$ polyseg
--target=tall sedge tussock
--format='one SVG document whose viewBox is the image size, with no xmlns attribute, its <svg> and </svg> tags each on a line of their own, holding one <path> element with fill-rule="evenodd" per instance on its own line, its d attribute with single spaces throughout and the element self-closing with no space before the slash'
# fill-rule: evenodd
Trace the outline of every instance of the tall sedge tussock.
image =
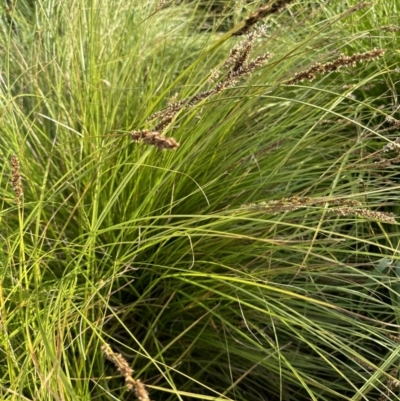
<svg viewBox="0 0 400 401">
<path fill-rule="evenodd" d="M 184 55 L 190 66 L 182 72 L 182 48 L 162 47 L 174 65 L 170 70 L 149 37 L 161 38 L 156 21 L 169 13 L 173 2 L 155 1 L 154 5 L 168 5 L 163 12 L 154 13 L 154 8 L 135 1 L 111 18 L 113 30 L 95 17 L 113 11 L 113 3 L 102 3 L 101 13 L 78 1 L 78 31 L 67 31 L 75 22 L 67 17 L 62 36 L 42 18 L 40 39 L 26 64 L 29 68 L 14 85 L 26 89 L 23 102 L 8 102 L 3 121 L 21 123 L 21 131 L 2 125 L 2 152 L 21 143 L 30 168 L 25 171 L 33 190 L 23 192 L 19 158 L 12 158 L 12 186 L 17 204 L 23 201 L 30 218 L 16 229 L 16 217 L 2 219 L 8 250 L 0 261 L 12 268 L 3 268 L 1 291 L 2 354 L 0 399 L 9 400 L 22 389 L 29 399 L 117 399 L 121 387 L 126 399 L 151 400 L 144 383 L 137 378 L 128 360 L 105 343 L 100 350 L 92 349 L 100 336 L 126 341 L 131 350 L 140 341 L 145 373 L 138 375 L 167 401 L 190 398 L 246 401 L 282 399 L 289 401 L 350 399 L 358 396 L 376 400 L 388 377 L 387 356 L 397 351 L 398 306 L 386 294 L 397 294 L 394 263 L 387 275 L 375 268 L 382 253 L 399 260 L 396 228 L 374 224 L 371 220 L 395 224 L 394 214 L 369 210 L 371 205 L 384 205 L 397 195 L 398 185 L 389 183 L 391 171 L 376 177 L 359 163 L 367 157 L 383 167 L 400 161 L 400 140 L 374 136 L 374 123 L 398 111 L 387 106 L 381 111 L 356 93 L 358 102 L 342 100 L 341 90 L 354 90 L 330 77 L 328 91 L 274 85 L 286 78 L 304 79 L 279 66 L 287 64 L 307 65 L 297 41 L 309 33 L 301 31 L 268 42 L 271 47 L 252 56 L 258 38 L 266 33 L 266 26 L 256 27 L 255 23 L 292 2 L 272 1 L 246 20 L 247 31 L 229 49 L 208 77 L 208 69 L 195 70 L 197 53 Z M 235 88 L 234 96 L 218 103 L 189 133 L 191 146 L 180 147 L 175 157 L 160 158 L 136 148 L 128 157 L 96 134 L 123 121 L 130 121 L 136 109 L 148 117 L 156 108 L 162 94 L 181 84 L 196 88 L 200 77 L 209 78 L 206 86 L 166 103 L 141 127 L 130 133 L 131 141 L 160 150 L 176 150 L 181 144 L 169 134 L 178 115 Z M 316 75 L 349 67 L 368 58 L 355 40 L 350 46 L 359 59 L 345 56 L 307 73 Z M 75 50 L 77 37 L 85 42 L 87 25 L 80 21 L 92 21 L 95 36 L 114 38 L 114 43 L 94 41 Z M 120 386 L 87 385 L 103 375 L 106 358 Z M 240 91 L 238 83 L 270 61 L 271 53 L 277 53 L 277 65 L 266 68 Z M 354 85 L 358 91 L 373 82 L 380 91 L 379 75 L 363 71 L 366 85 Z M 115 36 L 124 12 L 130 15 L 122 36 Z M 107 96 L 97 91 L 96 80 L 106 78 Z M 173 25 L 174 38 L 187 40 L 194 32 L 180 32 Z M 82 128 L 82 138 L 75 138 L 65 125 Z M 140 81 L 142 98 L 133 94 L 130 88 Z M 19 66 L 10 58 L 10 70 L 16 78 Z M 160 71 L 165 79 L 165 92 L 158 90 Z M 62 62 L 64 53 L 73 58 L 67 69 Z M 85 84 L 96 90 L 93 98 L 86 96 Z M 368 220 L 354 223 L 344 216 L 358 216 Z M 267 214 L 289 213 L 275 218 L 271 225 Z M 64 34 L 75 44 L 65 50 Z M 293 194 L 332 194 L 328 196 L 289 196 Z M 53 119 L 45 124 L 36 111 Z M 397 382 L 386 382 L 387 389 L 397 388 Z M 375 45 L 385 47 L 385 42 L 371 38 Z M 29 93 L 31 81 L 40 92 Z M 135 40 L 126 35 L 132 24 Z M 24 375 L 15 361 L 24 361 Z M 37 7 L 38 16 L 51 8 Z M 114 50 L 113 58 L 100 56 Z M 363 176 L 365 189 L 356 183 Z M 386 145 L 370 156 L 371 149 Z M 247 91 L 243 103 L 236 99 Z M 374 394 L 367 394 L 366 381 Z M 332 41 L 326 49 L 338 48 Z M 359 122 L 357 136 L 351 134 Z M 141 37 L 142 26 L 149 30 Z M 362 127 L 371 127 L 365 136 Z M 387 122 L 399 126 L 398 119 Z M 63 73 L 70 71 L 67 83 Z M 84 353 L 97 358 L 79 357 Z M 149 11 L 153 20 L 147 25 Z"/>
</svg>

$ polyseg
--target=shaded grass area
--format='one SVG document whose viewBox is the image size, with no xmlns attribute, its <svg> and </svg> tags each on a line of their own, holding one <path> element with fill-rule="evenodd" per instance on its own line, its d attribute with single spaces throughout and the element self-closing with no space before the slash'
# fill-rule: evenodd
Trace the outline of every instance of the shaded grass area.
<svg viewBox="0 0 400 401">
<path fill-rule="evenodd" d="M 179 148 L 161 151 L 141 140 L 132 141 L 130 131 L 154 132 L 150 115 L 212 89 L 211 70 L 221 69 L 233 49 L 245 39 L 231 35 L 264 2 L 221 2 L 224 13 L 203 2 L 170 2 L 160 9 L 158 2 L 73 1 L 68 3 L 44 1 L 15 3 L 1 21 L 1 190 L 0 391 L 3 400 L 114 400 L 135 398 L 127 391 L 142 381 L 153 400 L 381 400 L 398 398 L 399 309 L 398 298 L 398 231 L 389 212 L 398 215 L 397 131 L 400 125 L 397 108 L 398 40 L 395 32 L 384 28 L 396 24 L 392 13 L 398 3 L 378 1 L 361 7 L 340 2 L 289 3 L 285 9 L 268 17 L 266 34 L 253 41 L 249 61 L 270 51 L 270 60 L 228 87 L 178 110 L 156 134 L 176 140 Z M 317 63 L 327 64 L 344 55 L 362 54 L 374 49 L 385 49 L 384 56 L 335 71 L 319 71 L 314 80 L 285 85 L 294 77 Z M 134 372 L 121 368 L 124 359 Z"/>
</svg>

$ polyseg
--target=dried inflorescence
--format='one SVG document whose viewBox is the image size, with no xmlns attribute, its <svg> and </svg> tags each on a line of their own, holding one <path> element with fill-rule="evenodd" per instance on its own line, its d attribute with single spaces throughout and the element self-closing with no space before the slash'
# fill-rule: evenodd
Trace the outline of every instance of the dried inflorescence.
<svg viewBox="0 0 400 401">
<path fill-rule="evenodd" d="M 371 2 L 367 2 L 363 1 L 353 6 L 346 10 L 345 14 L 353 13 L 359 10 L 372 6 L 374 4 Z"/>
<path fill-rule="evenodd" d="M 384 31 L 393 32 L 399 32 L 400 30 L 400 26 L 388 25 L 390 26 L 383 26 L 380 28 Z"/>
<path fill-rule="evenodd" d="M 136 380 L 135 394 L 138 400 L 141 401 L 150 401 L 150 399 L 146 388 L 144 384 L 138 379 L 139 380 Z"/>
<path fill-rule="evenodd" d="M 395 151 L 396 153 L 400 153 L 400 138 L 396 138 L 395 141 L 387 143 L 382 149 L 383 152 Z"/>
<path fill-rule="evenodd" d="M 399 335 L 395 335 L 390 333 L 386 335 L 388 336 L 387 337 L 398 343 L 400 343 L 400 337 Z"/>
<path fill-rule="evenodd" d="M 380 151 L 374 152 L 367 156 L 369 158 L 378 159 L 371 164 L 362 166 L 368 168 L 383 169 L 388 168 L 400 163 L 400 137 L 398 137 L 393 140 L 385 144 Z M 400 121 L 391 116 L 387 116 L 385 121 L 392 125 L 379 131 L 382 133 L 400 129 Z M 389 157 L 388 157 L 387 153 L 390 153 Z"/>
<path fill-rule="evenodd" d="M 108 344 L 104 344 L 101 349 L 105 357 L 116 366 L 119 372 L 124 376 L 125 380 L 125 385 L 128 391 L 134 390 L 136 396 L 139 401 L 150 401 L 148 393 L 145 386 L 139 379 L 136 380 L 132 378 L 133 370 L 129 365 L 125 358 L 119 353 L 114 353 L 110 346 Z"/>
<path fill-rule="evenodd" d="M 275 215 L 280 213 L 294 211 L 299 209 L 327 204 L 338 206 L 337 208 L 329 208 L 326 210 L 339 216 L 357 216 L 392 224 L 396 224 L 395 216 L 391 213 L 372 211 L 358 206 L 363 205 L 359 201 L 351 199 L 337 199 L 326 197 L 317 197 L 319 198 L 291 196 L 291 197 L 278 200 L 273 200 L 266 202 L 254 203 L 242 206 L 242 208 L 261 211 Z"/>
<path fill-rule="evenodd" d="M 386 121 L 394 127 L 398 128 L 399 130 L 400 128 L 400 121 L 391 116 L 387 116 L 389 117 L 386 117 Z"/>
<path fill-rule="evenodd" d="M 261 20 L 270 15 L 283 11 L 293 0 L 277 0 L 277 1 L 269 3 L 261 7 L 248 17 L 244 20 L 244 26 L 232 35 L 237 36 L 243 35 L 249 32 L 251 28 Z"/>
<path fill-rule="evenodd" d="M 11 159 L 11 164 L 12 168 L 11 177 L 11 186 L 15 193 L 15 201 L 18 205 L 20 204 L 23 197 L 23 192 L 22 181 L 20 171 L 20 164 L 17 156 L 12 154 Z"/>
<path fill-rule="evenodd" d="M 325 73 L 338 71 L 342 67 L 356 66 L 357 63 L 376 59 L 382 56 L 386 52 L 382 49 L 372 49 L 374 50 L 363 53 L 357 53 L 351 56 L 342 55 L 334 61 L 323 64 L 319 63 L 314 64 L 306 70 L 296 73 L 295 76 L 285 83 L 288 85 L 294 85 L 306 80 L 311 81 L 315 79 L 317 74 L 325 74 Z"/>
<path fill-rule="evenodd" d="M 337 199 L 325 197 L 314 198 L 310 197 L 306 197 L 292 196 L 292 197 L 280 199 L 281 200 L 273 200 L 266 202 L 255 203 L 241 206 L 244 208 L 249 209 L 261 210 L 272 214 L 276 214 L 291 211 L 298 210 L 298 209 L 321 205 L 328 203 L 336 205 L 344 206 L 360 206 L 361 204 L 359 201 L 350 199 Z"/>
<path fill-rule="evenodd" d="M 135 387 L 136 381 L 132 378 L 133 370 L 130 366 L 126 360 L 122 355 L 118 353 L 114 353 L 109 345 L 106 344 L 101 347 L 101 349 L 105 357 L 116 366 L 118 370 L 124 377 L 126 386 L 129 391 L 133 390 Z"/>
<path fill-rule="evenodd" d="M 160 132 L 156 131 L 142 130 L 137 131 L 132 131 L 131 134 L 132 140 L 135 142 L 143 142 L 147 144 L 152 145 L 156 147 L 161 150 L 168 149 L 175 149 L 179 147 L 179 143 L 173 138 L 168 138 L 161 134 Z"/>
<path fill-rule="evenodd" d="M 390 378 L 389 378 L 386 383 L 385 390 L 381 395 L 378 400 L 379 401 L 384 401 L 389 400 L 391 395 L 393 392 L 392 390 L 400 387 L 400 381 L 396 379 Z M 390 373 L 391 376 L 394 377 L 398 376 L 398 369 L 394 368 Z"/>
<path fill-rule="evenodd" d="M 160 0 L 157 6 L 155 12 L 156 10 L 156 12 L 160 10 L 166 6 L 166 1 L 164 0 Z"/>
<path fill-rule="evenodd" d="M 356 208 L 343 207 L 335 209 L 328 209 L 328 212 L 332 212 L 339 216 L 354 216 L 361 217 L 372 220 L 375 220 L 390 224 L 396 224 L 395 216 L 393 213 L 374 211 L 364 208 Z"/>
<path fill-rule="evenodd" d="M 362 168 L 384 169 L 393 167 L 400 163 L 400 138 L 396 138 L 395 140 L 387 143 L 383 146 L 381 150 L 372 153 L 366 156 L 366 158 L 373 159 L 377 160 L 372 163 L 358 166 Z M 388 157 L 387 153 L 390 153 L 389 157 Z M 387 130 L 381 130 L 382 132 Z"/>
<path fill-rule="evenodd" d="M 364 360 L 354 357 L 353 358 L 354 362 L 368 370 L 373 371 L 375 370 L 375 368 L 371 362 L 365 362 Z"/>
</svg>

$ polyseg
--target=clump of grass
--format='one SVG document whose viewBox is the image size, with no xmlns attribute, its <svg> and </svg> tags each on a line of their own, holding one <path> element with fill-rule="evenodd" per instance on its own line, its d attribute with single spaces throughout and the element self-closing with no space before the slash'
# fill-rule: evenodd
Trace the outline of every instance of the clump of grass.
<svg viewBox="0 0 400 401">
<path fill-rule="evenodd" d="M 40 401 L 94 399 L 107 401 L 133 396 L 146 401 L 148 388 L 157 400 L 199 399 L 216 401 L 378 399 L 388 378 L 397 377 L 399 328 L 398 247 L 398 172 L 390 166 L 398 159 L 395 129 L 398 119 L 393 79 L 397 58 L 398 38 L 376 35 L 376 28 L 396 24 L 387 8 L 365 3 L 314 2 L 318 11 L 312 19 L 308 5 L 292 1 L 287 12 L 278 12 L 284 2 L 250 4 L 256 10 L 248 20 L 237 5 L 227 1 L 218 26 L 232 26 L 231 21 L 243 21 L 247 36 L 236 41 L 235 30 L 221 35 L 214 26 L 203 30 L 197 22 L 212 21 L 214 16 L 201 14 L 198 2 L 170 2 L 158 9 L 163 2 L 87 2 L 80 0 L 67 4 L 38 0 L 34 4 L 20 0 L 11 12 L 19 32 L 9 24 L 1 24 L 0 71 L 1 134 L 0 151 L 6 161 L 11 148 L 23 156 L 23 184 L 18 163 L 14 161 L 11 191 L 8 161 L 2 170 L 0 281 L 1 330 L 0 337 L 0 398 L 9 401 L 17 396 Z M 116 387 L 104 375 L 104 358 L 110 359 L 126 382 Z M 316 75 L 309 85 L 286 85 L 288 81 L 307 76 Z M 16 216 L 14 198 L 24 203 L 24 216 Z M 254 24 L 269 15 L 269 27 Z"/>
</svg>

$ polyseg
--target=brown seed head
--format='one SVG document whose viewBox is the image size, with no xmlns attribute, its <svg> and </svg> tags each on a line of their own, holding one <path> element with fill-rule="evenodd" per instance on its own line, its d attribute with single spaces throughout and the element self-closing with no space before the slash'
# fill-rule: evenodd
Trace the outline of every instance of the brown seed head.
<svg viewBox="0 0 400 401">
<path fill-rule="evenodd" d="M 249 31 L 254 25 L 267 16 L 283 11 L 293 0 L 277 0 L 261 7 L 248 17 L 244 20 L 244 26 L 239 30 L 232 34 L 235 36 L 239 36 L 248 33 Z"/>
<path fill-rule="evenodd" d="M 12 155 L 11 158 L 12 173 L 11 174 L 11 181 L 12 189 L 14 190 L 15 194 L 15 202 L 19 205 L 21 202 L 22 197 L 23 199 L 23 192 L 21 176 L 20 171 L 20 164 L 18 159 L 16 155 Z"/>
<path fill-rule="evenodd" d="M 354 216 L 363 217 L 367 219 L 375 220 L 390 224 L 396 224 L 395 215 L 391 213 L 375 211 L 372 211 L 368 209 L 362 208 L 356 208 L 342 207 L 335 209 L 328 209 L 328 211 L 340 216 Z"/>
<path fill-rule="evenodd" d="M 384 31 L 392 32 L 396 32 L 400 31 L 400 26 L 388 25 L 390 26 L 384 26 L 380 28 Z"/>
<path fill-rule="evenodd" d="M 101 349 L 104 355 L 109 361 L 113 363 L 124 377 L 128 377 L 132 375 L 133 374 L 133 370 L 130 366 L 126 360 L 122 355 L 118 353 L 114 353 L 111 348 L 108 344 L 106 344 L 101 347 Z"/>
<path fill-rule="evenodd" d="M 317 73 L 322 74 L 338 71 L 341 67 L 356 66 L 357 62 L 362 62 L 376 59 L 381 56 L 386 52 L 382 49 L 372 49 L 374 50 L 363 53 L 357 53 L 351 56 L 342 55 L 334 61 L 323 64 L 317 63 L 313 65 L 307 69 L 303 71 L 296 73 L 295 76 L 285 83 L 287 85 L 294 85 L 306 80 L 311 81 L 315 79 Z"/>
<path fill-rule="evenodd" d="M 156 131 L 140 130 L 138 131 L 132 131 L 131 134 L 132 140 L 136 142 L 143 142 L 150 145 L 156 146 L 159 150 L 170 149 L 176 149 L 180 144 L 173 138 L 168 138 L 164 136 L 159 132 Z"/>
<path fill-rule="evenodd" d="M 114 353 L 110 346 L 108 344 L 104 344 L 101 349 L 105 357 L 116 366 L 119 372 L 124 376 L 125 380 L 125 385 L 128 391 L 135 391 L 136 396 L 139 401 L 150 401 L 147 391 L 144 384 L 139 380 L 135 380 L 132 376 L 133 370 L 130 366 L 126 360 L 122 355 L 118 353 Z"/>
<path fill-rule="evenodd" d="M 149 395 L 145 386 L 139 379 L 137 380 L 136 381 L 135 392 L 136 396 L 139 401 L 151 401 L 149 397 Z"/>
<path fill-rule="evenodd" d="M 294 211 L 299 209 L 304 208 L 321 205 L 328 203 L 332 205 L 336 205 L 343 206 L 341 205 L 352 206 L 360 206 L 361 204 L 359 201 L 351 199 L 339 199 L 324 197 L 320 197 L 316 198 L 308 197 L 291 196 L 291 197 L 278 200 L 273 200 L 266 202 L 262 202 L 255 204 L 245 205 L 242 207 L 250 209 L 260 210 L 264 211 L 268 213 L 275 214 L 286 212 Z"/>
</svg>

